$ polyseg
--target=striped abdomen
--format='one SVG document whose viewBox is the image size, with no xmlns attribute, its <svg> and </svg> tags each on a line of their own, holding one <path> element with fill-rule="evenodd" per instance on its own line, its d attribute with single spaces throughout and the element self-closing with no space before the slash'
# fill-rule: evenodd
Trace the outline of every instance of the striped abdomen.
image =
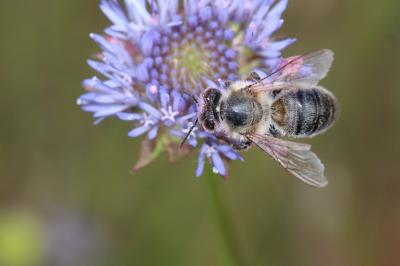
<svg viewBox="0 0 400 266">
<path fill-rule="evenodd" d="M 282 135 L 304 137 L 316 135 L 329 128 L 335 120 L 337 112 L 337 108 L 336 101 L 333 95 L 325 89 L 319 87 L 314 89 L 304 89 L 290 90 L 283 92 L 276 98 L 271 107 L 271 116 L 276 127 L 278 128 Z"/>
</svg>

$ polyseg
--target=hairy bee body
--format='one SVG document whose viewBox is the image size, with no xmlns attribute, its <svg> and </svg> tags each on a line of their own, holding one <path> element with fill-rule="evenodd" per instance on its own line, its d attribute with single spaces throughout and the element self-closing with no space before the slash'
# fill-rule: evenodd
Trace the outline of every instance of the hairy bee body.
<svg viewBox="0 0 400 266">
<path fill-rule="evenodd" d="M 332 125 L 336 118 L 337 110 L 336 100 L 330 92 L 320 86 L 312 89 L 292 89 L 279 93 L 273 101 L 271 105 L 271 116 L 272 120 L 269 126 L 268 132 L 273 136 L 310 137 L 317 135 L 327 130 Z"/>
<path fill-rule="evenodd" d="M 249 147 L 250 143 L 245 136 L 249 134 L 269 135 L 275 137 L 280 137 L 284 136 L 293 137 L 312 137 L 321 133 L 328 129 L 335 121 L 337 110 L 336 100 L 332 94 L 322 87 L 318 87 L 311 89 L 298 89 L 294 88 L 286 89 L 281 89 L 270 92 L 261 91 L 257 93 L 250 93 L 246 88 L 252 84 L 250 81 L 236 81 L 229 85 L 224 93 L 215 89 L 208 89 L 204 94 L 204 108 L 199 119 L 205 129 L 212 132 L 219 132 L 224 134 L 230 141 L 235 149 L 245 149 Z"/>
<path fill-rule="evenodd" d="M 254 127 L 264 119 L 265 119 L 266 111 L 265 107 L 259 102 L 257 98 L 246 94 L 241 91 L 235 91 L 226 98 L 221 100 L 220 105 L 220 117 L 222 122 L 225 122 L 225 129 L 229 128 L 230 131 L 237 131 L 244 134 L 250 130 Z"/>
<path fill-rule="evenodd" d="M 238 150 L 248 149 L 253 143 L 279 163 L 289 172 L 306 183 L 318 187 L 324 187 L 329 183 L 324 175 L 324 166 L 318 156 L 310 150 L 310 145 L 289 141 L 280 137 L 313 137 L 325 131 L 332 126 L 337 117 L 338 109 L 337 101 L 331 92 L 318 85 L 318 82 L 326 76 L 333 61 L 333 52 L 325 49 L 307 54 L 287 59 L 270 74 L 261 78 L 258 73 L 252 72 L 246 79 L 232 82 L 222 82 L 220 88 L 207 88 L 197 102 L 198 117 L 194 126 L 199 123 L 205 131 L 213 135 L 217 139 L 231 145 Z"/>
</svg>

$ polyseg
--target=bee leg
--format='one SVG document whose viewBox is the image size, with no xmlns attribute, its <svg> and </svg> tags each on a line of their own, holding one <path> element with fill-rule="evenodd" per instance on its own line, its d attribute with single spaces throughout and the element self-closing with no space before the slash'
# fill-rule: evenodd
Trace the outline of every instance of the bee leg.
<svg viewBox="0 0 400 266">
<path fill-rule="evenodd" d="M 246 150 L 251 146 L 252 142 L 248 140 L 245 140 L 241 141 L 237 141 L 232 143 L 232 147 L 236 150 L 242 151 L 240 150 Z"/>
<path fill-rule="evenodd" d="M 246 81 L 257 82 L 261 80 L 261 77 L 255 72 L 251 72 L 249 76 L 246 79 Z"/>
<path fill-rule="evenodd" d="M 232 81 L 230 80 L 224 80 L 224 83 L 225 87 L 229 87 L 232 83 Z"/>
</svg>

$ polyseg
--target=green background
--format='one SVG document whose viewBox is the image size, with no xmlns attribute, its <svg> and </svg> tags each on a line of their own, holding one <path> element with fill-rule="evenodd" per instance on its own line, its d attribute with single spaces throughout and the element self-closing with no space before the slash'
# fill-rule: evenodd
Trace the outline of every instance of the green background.
<svg viewBox="0 0 400 266">
<path fill-rule="evenodd" d="M 336 55 L 333 67 L 322 84 L 335 93 L 341 105 L 341 116 L 337 124 L 325 134 L 308 141 L 325 164 L 331 185 L 324 189 L 315 189 L 307 186 L 290 176 L 268 157 L 255 148 L 244 154 L 246 161 L 231 163 L 229 180 L 225 181 L 216 176 L 195 178 L 196 154 L 172 166 L 164 156 L 139 172 L 128 173 L 137 158 L 140 140 L 127 138 L 129 124 L 110 119 L 94 127 L 90 115 L 81 111 L 75 102 L 83 90 L 80 84 L 82 80 L 95 74 L 86 64 L 86 58 L 100 50 L 88 37 L 90 32 L 100 33 L 109 23 L 98 8 L 98 1 L 68 0 L 1 0 L 0 8 L 0 265 L 221 265 L 297 265 L 302 266 L 399 265 L 400 219 L 400 2 L 396 0 L 292 0 L 285 15 L 285 25 L 277 35 L 297 37 L 299 41 L 284 52 L 286 56 L 303 53 L 321 48 L 331 48 Z M 222 208 L 215 210 L 213 196 L 220 197 Z"/>
</svg>

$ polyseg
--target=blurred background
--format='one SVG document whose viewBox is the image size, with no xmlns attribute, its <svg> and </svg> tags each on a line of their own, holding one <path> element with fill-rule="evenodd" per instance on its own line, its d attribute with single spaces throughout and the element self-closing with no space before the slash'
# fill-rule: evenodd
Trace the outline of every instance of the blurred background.
<svg viewBox="0 0 400 266">
<path fill-rule="evenodd" d="M 375 265 L 379 266 L 400 265 L 400 105 L 400 2 L 396 0 L 291 0 L 284 16 L 285 24 L 278 34 L 299 38 L 298 42 L 285 51 L 286 56 L 303 53 L 325 47 L 335 51 L 336 57 L 333 68 L 322 84 L 332 90 L 340 101 L 342 111 L 339 122 L 325 134 L 309 141 L 326 166 L 330 184 L 325 190 L 311 188 L 291 177 L 274 162 L 255 148 L 244 154 L 246 161 L 231 163 L 229 180 L 225 181 L 216 176 L 212 179 L 193 177 L 197 159 L 195 154 L 172 166 L 162 157 L 139 172 L 129 173 L 131 167 L 137 159 L 140 142 L 126 137 L 130 125 L 109 119 L 94 128 L 90 114 L 82 112 L 75 102 L 82 92 L 81 81 L 95 74 L 86 64 L 86 59 L 100 49 L 87 37 L 90 32 L 100 33 L 109 23 L 99 10 L 97 0 L 24 0 L 1 0 L 0 5 L 0 125 L 0 266 L 43 265 L 55 266 L 140 265 L 333 265 Z M 213 202 L 217 196 L 224 206 L 217 212 Z M 217 190 L 210 190 L 209 182 L 214 182 Z"/>
</svg>

